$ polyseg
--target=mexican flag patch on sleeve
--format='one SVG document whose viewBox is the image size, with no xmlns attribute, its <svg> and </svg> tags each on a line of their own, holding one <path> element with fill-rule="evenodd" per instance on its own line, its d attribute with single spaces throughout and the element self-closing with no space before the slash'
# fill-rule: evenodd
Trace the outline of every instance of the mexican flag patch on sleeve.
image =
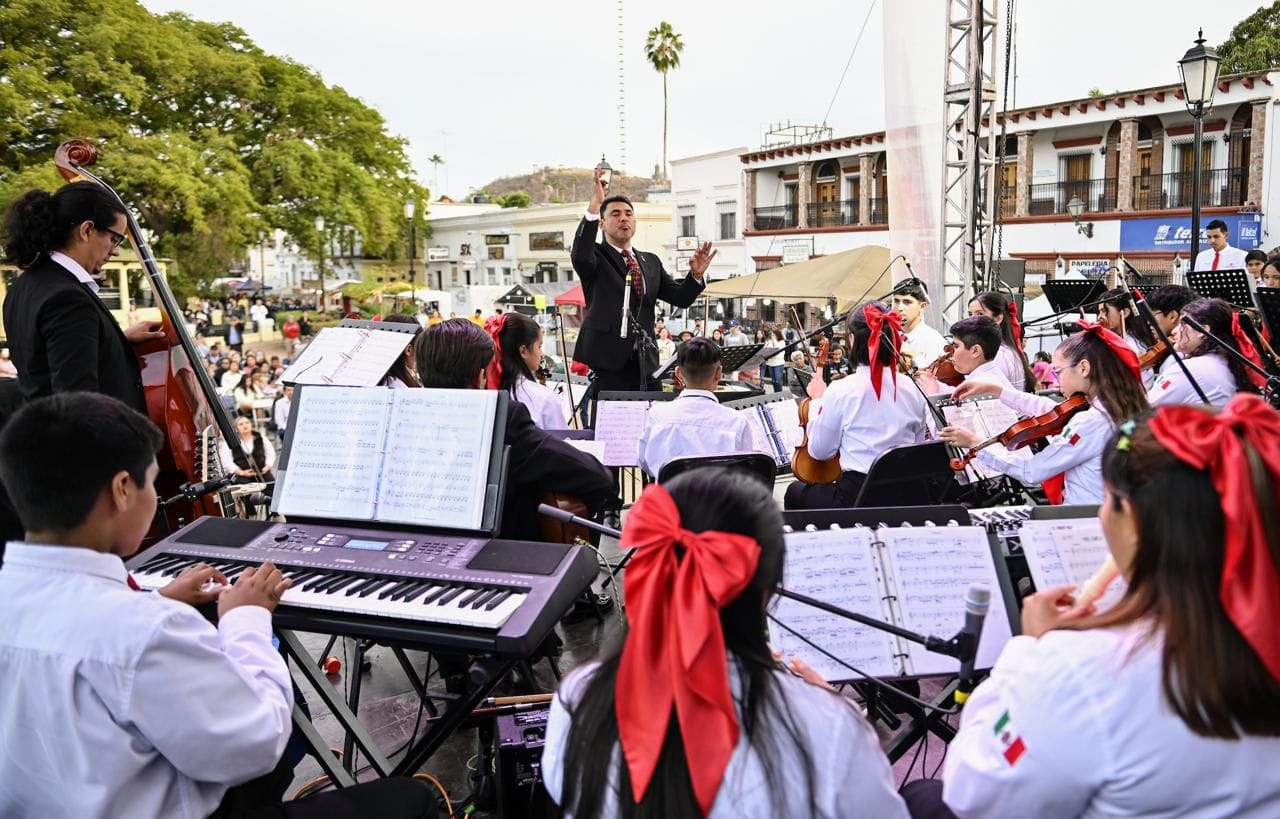
<svg viewBox="0 0 1280 819">
<path fill-rule="evenodd" d="M 1171 388 L 1172 384 L 1172 380 L 1168 377 L 1164 377 L 1159 383 L 1159 387 L 1161 391 L 1166 391 Z"/>
<path fill-rule="evenodd" d="M 993 733 L 1002 748 L 1002 754 L 1010 766 L 1014 766 L 1025 752 L 1026 748 L 1025 744 L 1012 725 L 1008 709 L 1001 714 L 994 726 Z"/>
</svg>

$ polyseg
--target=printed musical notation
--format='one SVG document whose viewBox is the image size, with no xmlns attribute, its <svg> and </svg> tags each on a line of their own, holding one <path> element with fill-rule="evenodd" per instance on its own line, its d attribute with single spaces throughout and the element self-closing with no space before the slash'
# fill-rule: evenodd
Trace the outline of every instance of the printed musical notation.
<svg viewBox="0 0 1280 819">
<path fill-rule="evenodd" d="M 390 368 L 412 340 L 412 335 L 408 333 L 350 327 L 329 327 L 321 330 L 280 378 L 283 382 L 307 385 L 375 386 L 384 378 Z"/>
<path fill-rule="evenodd" d="M 290 458 L 279 492 L 278 512 L 285 515 L 328 517 L 357 520 L 373 518 L 379 470 L 386 433 L 388 391 L 353 388 L 303 389 L 290 446 Z"/>
<path fill-rule="evenodd" d="M 596 407 L 595 441 L 604 443 L 604 465 L 609 466 L 638 466 L 639 454 L 639 443 L 644 431 L 650 404 L 646 401 L 598 401 Z"/>
<path fill-rule="evenodd" d="M 1017 413 L 998 400 L 987 397 L 976 399 L 968 399 L 961 402 L 948 402 L 941 405 L 942 412 L 949 425 L 960 427 L 973 432 L 985 440 L 1002 433 L 1020 418 Z M 1001 473 L 975 461 L 969 466 L 982 478 L 998 477 Z M 997 443 L 988 449 L 1009 453 L 1013 458 L 1026 459 L 1032 456 L 1030 449 L 1026 448 L 1010 452 Z M 936 423 L 930 415 L 929 420 L 930 426 L 936 433 Z"/>
<path fill-rule="evenodd" d="M 1066 520 L 1030 520 L 1023 523 L 1019 533 L 1032 578 L 1038 590 L 1074 583 L 1079 588 L 1090 578 L 1110 554 L 1098 517 Z M 1109 585 L 1104 593 L 1096 602 L 1098 611 L 1104 611 L 1119 601 L 1127 589 L 1124 579 L 1118 577 Z"/>
</svg>

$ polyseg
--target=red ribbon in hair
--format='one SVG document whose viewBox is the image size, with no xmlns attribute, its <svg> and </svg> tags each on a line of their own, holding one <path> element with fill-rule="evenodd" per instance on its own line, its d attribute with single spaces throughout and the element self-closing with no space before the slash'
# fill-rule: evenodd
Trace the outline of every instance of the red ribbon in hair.
<svg viewBox="0 0 1280 819">
<path fill-rule="evenodd" d="M 1280 509 L 1280 415 L 1258 396 L 1239 393 L 1216 415 L 1199 408 L 1180 406 L 1160 407 L 1149 423 L 1155 438 L 1175 457 L 1194 468 L 1208 471 L 1223 508 L 1225 541 L 1220 598 L 1227 615 L 1275 679 L 1280 681 L 1280 633 L 1275 624 L 1280 621 L 1280 576 L 1270 552 L 1264 520 L 1257 505 L 1244 443 L 1248 442 L 1262 459 L 1276 495 L 1267 502 Z"/>
<path fill-rule="evenodd" d="M 1139 382 L 1143 380 L 1138 355 L 1119 335 L 1097 323 L 1093 323 L 1083 320 L 1078 320 L 1077 323 L 1083 328 L 1083 332 L 1094 336 L 1102 340 L 1121 360 Z"/>
<path fill-rule="evenodd" d="M 869 329 L 868 352 L 871 382 L 877 399 L 881 397 L 881 385 L 884 367 L 878 363 L 878 353 L 882 340 L 884 324 L 889 324 L 892 341 L 892 352 L 891 369 L 896 373 L 903 334 L 901 330 L 901 318 L 897 312 L 884 310 L 878 305 L 873 303 L 863 306 L 863 314 Z M 894 396 L 896 401 L 897 383 L 895 374 L 894 387 Z"/>
<path fill-rule="evenodd" d="M 1239 352 L 1255 365 L 1262 367 L 1261 358 L 1251 338 L 1246 334 L 1241 326 L 1239 312 L 1233 312 L 1231 331 Z M 1256 371 L 1249 369 L 1247 374 L 1251 382 L 1260 389 L 1265 386 L 1267 379 Z"/>
<path fill-rule="evenodd" d="M 1019 350 L 1023 350 L 1024 346 L 1023 337 L 1023 330 L 1019 321 L 1017 303 L 1012 299 L 1008 299 L 1008 318 L 1013 336 L 1016 344 Z"/>
<path fill-rule="evenodd" d="M 716 531 L 694 532 L 681 528 L 677 505 L 663 487 L 652 484 L 631 509 L 621 539 L 622 548 L 635 548 L 624 593 L 631 626 L 617 673 L 615 704 L 621 747 L 630 776 L 635 802 L 640 802 L 649 786 L 663 747 L 671 710 L 675 709 L 695 797 L 704 816 L 709 813 L 739 736 L 739 724 L 729 685 L 727 660 L 719 611 L 745 589 L 756 572 L 760 549 L 757 542 L 749 536 Z"/>
<path fill-rule="evenodd" d="M 506 324 L 510 313 L 505 313 L 495 320 L 486 323 L 485 330 L 492 340 L 495 348 L 493 357 L 486 368 L 487 378 L 487 388 L 495 390 L 500 389 L 502 373 L 502 352 L 500 335 Z"/>
</svg>

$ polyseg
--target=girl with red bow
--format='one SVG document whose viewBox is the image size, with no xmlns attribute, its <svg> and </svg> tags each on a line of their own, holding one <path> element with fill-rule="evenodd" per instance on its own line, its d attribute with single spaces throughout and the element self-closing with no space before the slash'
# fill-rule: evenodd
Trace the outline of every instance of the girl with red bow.
<svg viewBox="0 0 1280 819">
<path fill-rule="evenodd" d="M 1046 490 L 1054 501 L 1070 504 L 1100 503 L 1103 493 L 1100 458 L 1105 442 L 1115 427 L 1148 406 L 1136 353 L 1118 335 L 1098 325 L 1085 323 L 1086 329 L 1064 340 L 1053 354 L 1052 366 L 1064 395 L 1085 394 L 1091 406 L 1075 415 L 1061 434 L 1051 437 L 1046 448 L 1029 457 L 993 446 L 977 452 L 976 461 L 1029 485 L 1049 482 Z M 955 400 L 984 395 L 996 397 L 1023 416 L 1036 416 L 1052 410 L 1057 403 L 1051 398 L 1004 388 L 995 384 L 965 381 L 953 393 Z M 949 426 L 940 430 L 939 437 L 949 443 L 970 449 L 982 441 L 979 435 L 959 427 Z M 1058 475 L 1064 476 L 1061 490 L 1056 489 Z"/>
<path fill-rule="evenodd" d="M 530 318 L 514 311 L 503 314 L 486 328 L 495 345 L 495 354 L 487 370 L 487 388 L 506 390 L 513 399 L 525 405 L 537 426 L 544 430 L 567 429 L 566 405 L 552 389 L 534 378 L 542 364 L 543 354 L 543 328 Z"/>
<path fill-rule="evenodd" d="M 1255 378 L 1260 378 L 1203 334 L 1184 321 L 1180 321 L 1173 333 L 1174 349 L 1181 355 L 1188 370 L 1204 392 L 1212 406 L 1221 407 L 1238 392 L 1258 393 Z M 1241 328 L 1239 316 L 1226 302 L 1219 299 L 1198 299 L 1185 305 L 1180 312 L 1181 317 L 1188 317 L 1261 367 L 1261 360 L 1253 343 Z M 1147 395 L 1151 405 L 1201 404 L 1200 396 L 1175 361 L 1164 365 Z"/>
<path fill-rule="evenodd" d="M 988 291 L 975 296 L 968 305 L 970 316 L 984 315 L 994 320 L 1001 329 L 1002 342 L 995 361 L 1010 383 L 1027 392 L 1034 392 L 1037 388 L 1037 379 L 1029 366 L 1023 348 L 1022 329 L 1018 319 L 1017 303 L 998 291 Z"/>
<path fill-rule="evenodd" d="M 552 706 L 542 760 L 544 784 L 567 816 L 583 819 L 602 817 L 691 818 L 865 817 L 869 819 L 905 819 L 907 815 L 873 728 L 849 702 L 828 687 L 807 682 L 779 668 L 766 641 L 766 608 L 783 571 L 784 543 L 781 516 L 769 490 L 752 477 L 720 469 L 700 469 L 648 488 L 629 512 L 620 544 L 638 549 L 627 570 L 626 605 L 630 626 L 620 647 L 566 677 Z"/>
<path fill-rule="evenodd" d="M 1123 599 L 1101 615 L 1076 605 L 1067 586 L 1043 591 L 1024 600 L 1022 633 L 1008 642 L 987 680 L 971 695 L 945 761 L 943 798 L 955 814 L 966 819 L 1051 816 L 1280 817 L 1280 594 L 1280 415 L 1256 395 L 1237 395 L 1219 412 L 1199 406 L 1162 406 L 1120 426 L 1108 439 L 1101 462 L 1106 489 L 1099 516 L 1111 555 L 1128 585 Z"/>
</svg>

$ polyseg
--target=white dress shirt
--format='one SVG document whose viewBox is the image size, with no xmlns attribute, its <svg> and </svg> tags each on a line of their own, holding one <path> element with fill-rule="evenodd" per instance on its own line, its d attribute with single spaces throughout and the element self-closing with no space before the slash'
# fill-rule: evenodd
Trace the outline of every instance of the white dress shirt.
<svg viewBox="0 0 1280 819">
<path fill-rule="evenodd" d="M 100 294 L 100 284 L 75 260 L 60 251 L 54 251 L 49 254 L 51 260 L 68 270 L 79 281 L 89 286 L 95 294 Z"/>
<path fill-rule="evenodd" d="M 921 320 L 912 331 L 905 333 L 905 339 L 902 348 L 902 352 L 912 355 L 914 365 L 918 368 L 923 368 L 928 366 L 943 355 L 946 342 L 944 336 Z"/>
<path fill-rule="evenodd" d="M 155 594 L 130 590 L 121 558 L 87 549 L 10 542 L 0 572 L 0 662 L 7 676 L 0 688 L 0 816 L 82 819 L 119 817 L 206 817 L 216 809 L 228 787 L 270 772 L 280 760 L 289 737 L 293 699 L 289 671 L 271 641 L 271 615 L 260 606 L 237 607 L 222 617 L 216 629 L 192 607 Z"/>
<path fill-rule="evenodd" d="M 771 704 L 787 709 L 812 762 L 813 794 L 820 815 L 848 819 L 907 819 L 906 807 L 896 791 L 891 770 L 873 728 L 855 708 L 838 695 L 781 671 L 772 674 Z M 741 731 L 709 814 L 710 819 L 778 819 L 789 817 L 809 819 L 808 802 L 798 797 L 806 778 L 802 758 L 795 753 L 781 725 L 772 725 L 773 737 L 784 737 L 769 755 L 782 781 L 789 784 L 792 809 L 781 817 L 773 811 L 772 796 L 761 759 L 745 730 Z M 598 663 L 593 662 L 574 671 L 563 680 L 549 714 L 542 757 L 543 783 L 554 800 L 561 802 L 564 780 L 563 759 L 571 723 L 569 708 L 575 706 Z M 622 754 L 615 746 L 601 817 L 616 816 L 617 768 Z M 735 703 L 740 703 L 743 695 L 733 655 L 729 654 L 729 684 Z"/>
<path fill-rule="evenodd" d="M 231 450 L 225 440 L 220 440 L 218 450 L 221 463 L 226 474 L 234 474 L 235 470 L 239 468 L 235 461 Z M 274 467 L 277 454 L 273 445 L 267 436 L 262 436 L 265 464 L 258 465 L 260 469 L 269 469 Z M 254 441 L 252 437 L 248 440 L 238 439 L 241 450 L 252 458 Z"/>
<path fill-rule="evenodd" d="M 639 446 L 639 466 L 648 474 L 656 477 L 667 462 L 673 458 L 717 455 L 755 451 L 747 414 L 721 405 L 712 391 L 685 388 L 674 401 L 654 403 L 649 410 Z"/>
<path fill-rule="evenodd" d="M 1101 467 L 1101 454 L 1115 426 L 1100 404 L 1096 403 L 1073 416 L 1061 434 L 1050 438 L 1046 447 L 1028 459 L 1022 459 L 1000 448 L 989 447 L 978 452 L 975 459 L 980 463 L 1029 485 L 1039 484 L 1061 473 L 1065 473 L 1063 503 L 1068 504 L 1096 504 L 1103 500 L 1103 485 Z M 1035 416 L 1051 410 L 1058 403 L 1048 397 L 1005 389 L 1000 396 L 1001 402 L 1025 416 Z"/>
<path fill-rule="evenodd" d="M 1199 355 L 1185 356 L 1183 360 L 1195 381 L 1200 385 L 1212 406 L 1221 408 L 1237 393 L 1238 388 L 1228 363 L 1222 355 L 1215 351 Z M 1148 401 L 1153 406 L 1176 404 L 1202 405 L 1201 398 L 1171 355 L 1148 392 Z"/>
<path fill-rule="evenodd" d="M 1228 245 L 1220 253 L 1218 261 L 1217 270 L 1246 269 L 1245 258 L 1248 252 Z M 1192 269 L 1196 272 L 1213 270 L 1214 257 L 1219 252 L 1210 247 L 1200 252 L 1196 258 L 1195 263 Z"/>
<path fill-rule="evenodd" d="M 1016 383 L 1009 379 L 998 357 L 996 360 L 988 361 L 981 364 L 965 376 L 965 381 L 971 381 L 981 383 L 996 384 L 1002 387 L 1004 391 L 1013 390 L 1021 391 L 1024 379 L 1020 377 Z"/>
<path fill-rule="evenodd" d="M 1139 359 L 1146 353 L 1149 348 L 1145 343 L 1135 336 L 1131 334 L 1126 334 L 1125 341 L 1128 347 L 1135 352 Z M 1154 367 L 1141 370 L 1142 381 L 1144 388 L 1150 390 L 1154 383 L 1156 373 Z"/>
<path fill-rule="evenodd" d="M 272 411 L 273 421 L 276 425 L 279 433 L 283 435 L 287 429 L 289 417 L 291 410 L 291 398 L 283 396 L 274 402 Z"/>
<path fill-rule="evenodd" d="M 999 817 L 1145 817 L 1159 819 L 1260 819 L 1280 816 L 1280 737 L 1256 737 L 1228 740 L 1197 736 L 1173 713 L 1162 692 L 1162 637 L 1141 623 L 1118 628 L 1082 631 L 1056 630 L 1038 639 L 1016 635 L 1005 646 L 988 679 L 976 688 L 962 712 L 960 730 L 949 746 L 944 766 L 944 800 L 961 819 L 995 819 Z"/>
<path fill-rule="evenodd" d="M 521 376 L 517 382 L 515 390 L 515 399 L 526 406 L 535 424 L 543 430 L 568 429 L 568 425 L 565 416 L 565 402 L 554 390 L 544 385 Z"/>
<path fill-rule="evenodd" d="M 925 399 L 907 377 L 885 367 L 881 387 L 881 396 L 877 398 L 870 380 L 870 365 L 860 366 L 848 376 L 832 382 L 820 400 L 811 402 L 809 409 L 808 451 L 815 459 L 826 460 L 839 453 L 842 470 L 866 473 L 877 456 L 892 448 L 926 440 Z"/>
<path fill-rule="evenodd" d="M 1025 391 L 1026 386 L 1025 357 L 1023 353 L 1016 348 L 1002 343 L 994 361 L 1009 382 L 1016 390 Z"/>
</svg>

